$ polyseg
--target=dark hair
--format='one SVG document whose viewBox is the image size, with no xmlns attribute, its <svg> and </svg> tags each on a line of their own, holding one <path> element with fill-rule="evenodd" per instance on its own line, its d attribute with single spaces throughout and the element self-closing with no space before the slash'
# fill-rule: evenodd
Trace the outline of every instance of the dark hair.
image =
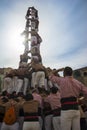
<svg viewBox="0 0 87 130">
<path fill-rule="evenodd" d="M 23 95 L 24 97 L 23 92 L 18 92 L 17 96 L 19 97 L 23 97 Z"/>
<path fill-rule="evenodd" d="M 8 98 L 4 97 L 3 96 L 2 101 L 5 103 L 9 101 Z"/>
<path fill-rule="evenodd" d="M 51 92 L 54 94 L 56 94 L 58 90 L 58 88 L 54 86 L 51 88 Z"/>
<path fill-rule="evenodd" d="M 7 96 L 7 92 L 8 91 L 4 90 L 1 95 L 3 96 Z"/>
<path fill-rule="evenodd" d="M 29 95 L 28 93 L 25 97 L 25 100 L 28 101 L 33 100 L 33 95 L 29 93 Z"/>
<path fill-rule="evenodd" d="M 65 67 L 64 70 L 64 76 L 72 76 L 73 72 L 73 71 L 71 67 Z"/>
<path fill-rule="evenodd" d="M 42 88 L 38 87 L 38 93 L 40 94 L 45 92 L 45 88 Z"/>
<path fill-rule="evenodd" d="M 10 99 L 14 99 L 15 98 L 13 94 L 9 94 L 8 98 Z"/>
</svg>

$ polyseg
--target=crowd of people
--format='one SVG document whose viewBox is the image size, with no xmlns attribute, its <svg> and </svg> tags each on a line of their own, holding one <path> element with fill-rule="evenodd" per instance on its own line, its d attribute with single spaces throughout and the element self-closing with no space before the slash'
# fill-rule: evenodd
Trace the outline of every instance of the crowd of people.
<svg viewBox="0 0 87 130">
<path fill-rule="evenodd" d="M 31 63 L 27 64 L 27 67 L 20 67 L 17 69 L 13 69 L 9 72 L 6 73 L 3 79 L 3 87 L 2 91 L 6 90 L 6 91 L 10 94 L 15 91 L 16 91 L 16 94 L 20 93 L 18 92 L 23 92 L 23 93 L 25 96 L 27 92 L 29 89 L 38 88 L 36 87 L 44 88 L 46 90 L 50 90 L 50 89 L 53 85 L 53 84 L 49 78 L 49 73 L 52 72 L 58 75 L 57 72 L 60 70 L 52 69 L 49 67 L 47 67 L 47 68 L 38 62 L 38 60 L 32 60 Z M 59 86 L 55 83 L 55 84 L 57 87 Z"/>
<path fill-rule="evenodd" d="M 10 73 L 6 74 L 6 77 L 4 77 L 4 85 L 5 85 L 0 96 L 0 130 L 52 130 L 86 130 L 87 128 L 87 105 L 85 101 L 86 98 L 87 100 L 87 87 L 83 84 L 77 80 L 73 78 L 73 71 L 71 67 L 67 67 L 56 70 L 57 69 L 52 69 L 48 67 L 47 68 L 39 64 L 35 62 L 35 66 L 34 63 L 28 65 L 28 69 L 19 68 L 18 70 L 11 70 Z M 5 119 L 5 114 L 11 105 L 15 105 L 16 115 L 17 117 L 15 122 L 12 124 L 6 124 Z M 63 71 L 63 77 L 61 77 L 58 73 L 59 71 Z M 32 77 L 34 77 L 33 81 Z M 39 67 L 42 67 L 42 71 L 41 68 Z M 31 68 L 32 65 L 32 70 Z M 30 75 L 31 72 L 31 77 Z"/>
</svg>

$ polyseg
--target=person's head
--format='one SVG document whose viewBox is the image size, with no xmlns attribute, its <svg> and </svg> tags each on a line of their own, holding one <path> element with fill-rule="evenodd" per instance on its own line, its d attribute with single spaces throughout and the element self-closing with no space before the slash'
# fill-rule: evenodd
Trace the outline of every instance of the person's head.
<svg viewBox="0 0 87 130">
<path fill-rule="evenodd" d="M 19 97 L 23 97 L 23 95 L 24 97 L 23 92 L 18 92 L 17 96 Z"/>
<path fill-rule="evenodd" d="M 51 88 L 51 93 L 54 94 L 56 94 L 58 92 L 58 88 L 54 86 Z"/>
<path fill-rule="evenodd" d="M 26 101 L 30 101 L 33 100 L 33 95 L 30 93 L 29 93 L 25 95 L 25 99 Z"/>
<path fill-rule="evenodd" d="M 7 96 L 7 91 L 5 90 L 3 90 L 1 95 L 3 96 Z"/>
<path fill-rule="evenodd" d="M 72 68 L 67 66 L 67 67 L 64 68 L 64 74 L 63 72 L 64 77 L 67 76 L 72 76 L 73 72 Z"/>
</svg>

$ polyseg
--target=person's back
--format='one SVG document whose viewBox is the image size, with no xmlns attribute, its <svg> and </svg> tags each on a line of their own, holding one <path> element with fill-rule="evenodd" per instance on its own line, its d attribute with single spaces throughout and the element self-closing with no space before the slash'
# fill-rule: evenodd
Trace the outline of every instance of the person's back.
<svg viewBox="0 0 87 130">
<path fill-rule="evenodd" d="M 37 89 L 33 89 L 32 91 L 33 99 L 37 101 L 38 101 L 40 109 L 41 107 L 42 109 L 42 99 L 41 95 L 37 92 L 38 90 Z"/>
<path fill-rule="evenodd" d="M 7 130 L 8 129 L 8 130 L 18 130 L 19 129 L 19 123 L 18 123 L 18 119 L 19 119 L 19 109 L 21 108 L 19 106 L 16 101 L 14 101 L 13 99 L 10 99 L 7 103 L 6 102 L 4 106 L 5 106 L 5 110 L 6 112 L 5 112 L 5 116 L 4 117 L 2 125 L 1 130 Z M 13 123 L 12 120 L 10 120 L 12 118 L 13 119 Z M 8 115 L 10 115 L 8 116 Z M 10 118 L 9 117 L 10 116 Z M 8 122 L 8 121 L 10 121 Z M 9 124 L 8 124 L 9 123 Z"/>
<path fill-rule="evenodd" d="M 55 87 L 55 86 L 51 88 L 51 92 L 45 100 L 47 102 L 51 105 L 51 107 L 53 115 L 52 121 L 54 130 L 60 130 L 61 129 L 60 125 L 60 121 L 61 109 L 60 97 L 60 93 L 57 87 Z"/>
<path fill-rule="evenodd" d="M 27 94 L 25 97 L 25 102 L 23 104 L 24 115 L 24 119 L 23 130 L 25 130 L 32 129 L 33 130 L 33 129 L 40 130 L 39 120 L 38 122 L 39 118 L 38 120 L 38 105 L 39 105 L 37 101 L 33 100 L 33 98 L 32 94 Z"/>
<path fill-rule="evenodd" d="M 68 97 L 66 98 L 71 97 L 73 96 L 74 97 L 79 97 L 80 92 L 81 92 L 86 95 L 87 93 L 87 89 L 84 84 L 83 84 L 77 80 L 73 78 L 72 74 L 73 76 L 73 71 L 70 67 L 66 67 L 64 70 L 64 77 L 50 76 L 49 76 L 51 81 L 54 82 L 55 82 L 60 86 L 61 98 L 62 98 L 66 97 L 64 98 Z"/>
<path fill-rule="evenodd" d="M 45 99 L 50 103 L 51 107 L 52 110 L 56 109 L 61 108 L 60 97 L 60 93 L 59 93 L 58 88 L 56 87 L 52 87 L 51 90 L 52 91 L 52 89 L 56 89 L 54 88 L 58 89 L 55 91 L 58 91 L 58 92 L 55 93 L 51 92 L 47 98 Z"/>
</svg>

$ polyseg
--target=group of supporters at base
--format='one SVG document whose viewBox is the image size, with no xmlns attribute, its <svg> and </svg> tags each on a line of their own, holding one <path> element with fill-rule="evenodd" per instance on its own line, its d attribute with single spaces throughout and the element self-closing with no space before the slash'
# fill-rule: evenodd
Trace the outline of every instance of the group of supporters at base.
<svg viewBox="0 0 87 130">
<path fill-rule="evenodd" d="M 50 90 L 50 89 L 53 85 L 53 84 L 49 78 L 49 73 L 51 72 L 55 73 L 56 72 L 57 74 L 57 70 L 53 70 L 52 72 L 52 69 L 48 67 L 48 68 L 45 67 L 36 60 L 37 61 L 33 60 L 35 61 L 32 60 L 32 62 L 28 64 L 28 66 L 24 68 L 12 69 L 10 72 L 6 73 L 6 74 L 3 79 L 3 85 L 2 89 L 3 87 L 2 91 L 5 91 L 5 89 L 8 93 L 9 94 L 13 93 L 15 90 L 17 95 L 19 92 L 23 92 L 24 95 L 26 95 L 28 90 L 31 89 L 41 87 L 39 88 L 44 88 L 46 90 Z M 54 85 L 58 87 L 58 85 L 56 84 Z"/>
<path fill-rule="evenodd" d="M 1 94 L 0 99 L 0 130 L 31 130 L 29 129 L 34 130 L 41 130 L 42 124 L 42 119 L 41 115 L 42 109 L 42 98 L 38 93 L 36 89 L 34 90 L 32 90 L 32 92 L 27 94 L 24 96 L 19 94 L 19 96 L 17 95 L 10 94 L 8 97 L 6 91 Z M 14 107 L 14 111 L 13 109 Z M 16 119 L 15 117 L 16 115 Z"/>
<path fill-rule="evenodd" d="M 87 87 L 85 86 L 80 82 L 73 78 L 73 71 L 71 67 L 64 67 L 66 68 L 59 69 L 59 71 L 63 71 L 64 77 L 55 76 L 55 74 L 51 70 L 49 74 L 49 79 L 53 84 L 52 88 L 50 89 L 50 93 L 47 93 L 48 91 L 43 92 L 43 89 L 39 88 L 40 89 L 33 89 L 32 92 L 27 94 L 23 97 L 20 93 L 18 97 L 14 94 L 9 95 L 9 101 L 7 97 L 5 97 L 5 92 L 3 97 L 3 95 L 1 95 L 0 100 L 0 116 L 1 126 L 1 130 L 43 130 L 86 130 L 87 128 L 86 120 L 85 115 L 83 110 L 87 111 L 87 105 L 84 110 L 84 105 L 79 104 L 79 100 L 78 99 L 81 92 L 85 98 L 86 97 L 87 99 Z M 6 111 L 8 105 L 6 104 L 11 104 L 10 106 L 13 104 L 17 109 L 16 115 L 18 115 L 15 122 L 12 124 L 8 125 L 5 121 L 5 111 L 3 114 L 3 105 L 6 109 L 4 110 Z M 55 86 L 56 83 L 59 87 L 59 89 L 56 87 Z M 80 114 L 81 112 L 81 116 Z"/>
</svg>

